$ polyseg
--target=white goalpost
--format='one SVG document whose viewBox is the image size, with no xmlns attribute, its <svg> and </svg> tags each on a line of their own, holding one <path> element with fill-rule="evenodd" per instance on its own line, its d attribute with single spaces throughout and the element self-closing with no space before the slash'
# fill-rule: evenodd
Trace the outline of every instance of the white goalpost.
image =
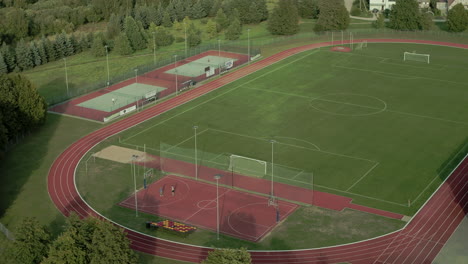
<svg viewBox="0 0 468 264">
<path fill-rule="evenodd" d="M 404 61 L 413 61 L 424 62 L 429 64 L 430 62 L 430 55 L 428 54 L 420 54 L 413 52 L 404 52 Z"/>
<path fill-rule="evenodd" d="M 267 162 L 260 160 L 243 156 L 232 154 L 234 155 L 230 155 L 229 162 L 229 169 L 230 171 L 242 174 L 249 175 L 257 177 L 262 177 L 267 174 Z"/>
<path fill-rule="evenodd" d="M 362 50 L 363 48 L 367 48 L 367 41 L 365 40 L 357 43 L 356 44 L 356 50 Z"/>
</svg>

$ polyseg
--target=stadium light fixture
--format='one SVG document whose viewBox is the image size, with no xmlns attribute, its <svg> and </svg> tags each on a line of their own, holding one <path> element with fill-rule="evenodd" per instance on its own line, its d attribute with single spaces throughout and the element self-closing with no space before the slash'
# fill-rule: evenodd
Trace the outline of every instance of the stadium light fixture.
<svg viewBox="0 0 468 264">
<path fill-rule="evenodd" d="M 175 74 L 176 90 L 176 97 L 178 94 L 178 80 L 177 65 L 177 54 L 175 54 L 174 57 L 174 68 Z"/>
<path fill-rule="evenodd" d="M 250 64 L 250 28 L 247 29 L 248 39 L 248 64 Z"/>
</svg>

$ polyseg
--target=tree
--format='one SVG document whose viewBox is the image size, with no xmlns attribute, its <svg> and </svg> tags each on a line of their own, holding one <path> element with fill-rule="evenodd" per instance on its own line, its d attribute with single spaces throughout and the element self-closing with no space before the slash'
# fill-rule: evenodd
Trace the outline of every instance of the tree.
<svg viewBox="0 0 468 264">
<path fill-rule="evenodd" d="M 193 23 L 190 23 L 190 25 L 187 31 L 187 42 L 190 47 L 194 47 L 199 45 L 201 42 L 201 32 L 198 28 L 197 29 Z"/>
<path fill-rule="evenodd" d="M 222 31 L 222 30 L 227 28 L 229 25 L 229 21 L 222 8 L 221 8 L 217 11 L 216 15 L 215 20 L 218 26 L 218 32 Z"/>
<path fill-rule="evenodd" d="M 211 18 L 207 23 L 205 29 L 206 27 L 206 32 L 210 39 L 211 39 L 217 36 L 217 32 L 218 32 L 217 28 L 217 24 Z"/>
<path fill-rule="evenodd" d="M 42 63 L 41 57 L 40 57 L 38 48 L 37 47 L 33 41 L 30 45 L 31 56 L 32 58 L 34 68 L 35 67 L 41 65 Z"/>
<path fill-rule="evenodd" d="M 420 17 L 419 25 L 419 29 L 424 30 L 429 30 L 433 29 L 434 25 L 434 23 L 432 19 L 433 18 L 432 14 L 428 13 L 422 13 Z"/>
<path fill-rule="evenodd" d="M 291 35 L 297 33 L 299 30 L 299 17 L 296 5 L 294 0 L 279 0 L 278 5 L 274 8 L 271 16 L 268 22 L 268 29 L 271 34 L 278 35 Z"/>
<path fill-rule="evenodd" d="M 7 66 L 7 70 L 8 72 L 12 72 L 15 69 L 16 65 L 16 60 L 15 53 L 4 41 L 2 45 L 0 48 L 0 53 L 2 53 L 4 60 L 4 61 Z"/>
<path fill-rule="evenodd" d="M 201 0 L 198 0 L 193 6 L 190 10 L 190 17 L 194 19 L 198 19 L 203 18 L 207 16 L 207 14 L 202 4 Z"/>
<path fill-rule="evenodd" d="M 68 57 L 68 56 L 72 56 L 75 52 L 75 50 L 72 39 L 74 38 L 73 35 L 69 37 L 66 37 L 65 40 L 65 45 L 64 55 Z"/>
<path fill-rule="evenodd" d="M 155 37 L 155 39 L 157 46 L 166 46 L 171 45 L 174 41 L 174 37 L 166 28 L 161 26 L 162 27 L 157 27 L 155 31 L 156 32 Z"/>
<path fill-rule="evenodd" d="M 147 44 L 145 39 L 142 33 L 140 28 L 135 21 L 131 16 L 127 16 L 125 20 L 124 31 L 126 34 L 131 45 L 134 50 L 141 50 L 146 48 Z"/>
<path fill-rule="evenodd" d="M 60 264 L 64 263 L 71 264 L 87 264 L 87 255 L 86 251 L 77 244 L 74 238 L 77 234 L 74 230 L 70 230 L 60 235 L 51 245 L 48 253 L 48 257 L 40 264 Z"/>
<path fill-rule="evenodd" d="M 24 70 L 31 69 L 34 65 L 34 64 L 30 48 L 29 47 L 22 38 L 18 43 L 16 49 L 15 48 L 17 63 L 17 67 L 18 65 L 19 70 Z"/>
<path fill-rule="evenodd" d="M 11 8 L 6 13 L 4 18 L 2 18 L 3 24 L 3 28 L 4 34 L 12 36 L 14 40 L 19 40 L 19 39 L 27 37 L 29 32 L 29 20 L 26 13 L 23 9 L 15 8 Z"/>
<path fill-rule="evenodd" d="M 237 18 L 233 18 L 231 21 L 231 23 L 227 29 L 225 35 L 226 39 L 231 40 L 235 40 L 239 38 L 242 33 L 242 27 L 239 19 Z"/>
<path fill-rule="evenodd" d="M 51 62 L 57 60 L 58 58 L 58 56 L 54 45 L 49 39 L 45 39 L 44 45 L 45 43 L 45 48 L 47 56 L 47 61 Z"/>
<path fill-rule="evenodd" d="M 394 29 L 399 30 L 418 30 L 420 27 L 420 21 L 421 17 L 417 0 L 396 0 L 396 2 L 393 6 L 390 15 L 390 19 L 389 26 Z"/>
<path fill-rule="evenodd" d="M 116 39 L 115 41 L 115 45 L 114 50 L 120 55 L 128 55 L 133 53 L 134 51 L 131 46 L 129 41 L 128 38 L 124 32 L 122 32 Z"/>
<path fill-rule="evenodd" d="M 100 57 L 105 56 L 106 52 L 105 54 L 104 42 L 102 37 L 101 34 L 97 34 L 93 41 L 91 48 L 91 53 L 96 57 Z"/>
<path fill-rule="evenodd" d="M 61 32 L 63 33 L 58 34 L 54 43 L 55 50 L 57 57 L 57 59 L 60 59 L 66 56 L 67 54 L 67 49 L 66 45 L 67 37 L 65 32 Z"/>
<path fill-rule="evenodd" d="M 37 220 L 33 218 L 25 218 L 19 226 L 15 235 L 15 240 L 13 243 L 10 254 L 11 262 L 9 263 L 40 263 L 47 254 L 48 249 L 48 245 L 50 242 L 50 236 L 43 226 L 39 224 Z"/>
<path fill-rule="evenodd" d="M 376 20 L 372 24 L 374 28 L 380 29 L 385 27 L 385 19 L 383 14 L 382 13 L 378 13 L 380 14 L 378 15 Z"/>
<path fill-rule="evenodd" d="M 298 9 L 299 13 L 302 18 L 308 18 L 317 19 L 319 14 L 319 0 L 300 0 L 298 3 Z"/>
<path fill-rule="evenodd" d="M 252 262 L 250 254 L 245 248 L 242 248 L 238 250 L 236 249 L 214 249 L 216 250 L 210 252 L 206 260 L 203 261 L 202 264 L 223 264 L 227 263 L 232 264 L 249 264 Z"/>
<path fill-rule="evenodd" d="M 0 75 L 2 75 L 8 73 L 8 69 L 7 64 L 6 64 L 2 53 L 0 53 Z"/>
<path fill-rule="evenodd" d="M 113 14 L 111 14 L 109 21 L 107 25 L 107 30 L 106 35 L 107 33 L 107 38 L 112 39 L 119 35 L 121 31 L 122 25 L 122 19 L 120 16 Z"/>
<path fill-rule="evenodd" d="M 464 8 L 463 4 L 460 3 L 456 5 L 451 9 L 450 9 L 447 15 L 447 26 L 449 31 L 454 32 L 461 32 L 465 31 L 468 27 L 468 13 Z"/>
<path fill-rule="evenodd" d="M 171 13 L 165 12 L 162 20 L 162 24 L 161 25 L 167 28 L 173 27 L 172 26 L 173 24 L 171 18 L 170 14 Z"/>
<path fill-rule="evenodd" d="M 42 64 L 44 64 L 48 62 L 47 57 L 47 53 L 45 47 L 45 40 L 41 39 L 41 40 L 37 45 L 39 53 L 40 59 L 41 57 Z"/>
<path fill-rule="evenodd" d="M 326 1 L 321 1 L 319 7 L 320 11 L 317 22 L 314 28 L 314 30 L 318 32 L 322 31 L 335 30 L 342 30 L 346 29 L 349 25 L 350 20 L 349 13 L 344 5 L 343 1 L 337 0 L 330 0 Z"/>
</svg>

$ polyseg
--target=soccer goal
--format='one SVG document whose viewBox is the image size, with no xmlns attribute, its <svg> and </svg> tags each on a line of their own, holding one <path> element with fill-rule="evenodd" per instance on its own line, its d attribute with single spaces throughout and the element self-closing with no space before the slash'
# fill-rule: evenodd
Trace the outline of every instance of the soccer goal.
<svg viewBox="0 0 468 264">
<path fill-rule="evenodd" d="M 363 48 L 367 48 L 367 41 L 362 41 L 358 43 L 357 42 L 356 49 L 357 50 L 362 50 Z"/>
<path fill-rule="evenodd" d="M 231 155 L 229 161 L 229 170 L 233 172 L 245 175 L 253 176 L 258 177 L 262 177 L 267 174 L 267 162 L 265 161 L 255 159 L 243 156 L 235 155 Z"/>
<path fill-rule="evenodd" d="M 429 64 L 430 62 L 430 55 L 428 54 L 420 54 L 413 52 L 404 52 L 404 61 L 412 61 L 425 62 Z"/>
</svg>

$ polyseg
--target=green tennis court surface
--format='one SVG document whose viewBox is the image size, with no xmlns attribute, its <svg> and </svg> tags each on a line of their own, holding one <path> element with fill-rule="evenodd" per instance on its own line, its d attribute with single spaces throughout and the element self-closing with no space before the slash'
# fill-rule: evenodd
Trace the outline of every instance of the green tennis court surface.
<svg viewBox="0 0 468 264">
<path fill-rule="evenodd" d="M 210 55 L 190 62 L 176 67 L 176 68 L 166 71 L 166 73 L 172 74 L 176 74 L 191 77 L 196 77 L 205 74 L 205 68 L 210 67 L 215 69 L 219 67 L 223 67 L 227 61 L 237 61 L 237 59 L 230 58 L 217 56 L 212 56 Z"/>
<path fill-rule="evenodd" d="M 134 83 L 114 91 L 104 94 L 100 96 L 84 102 L 77 105 L 79 106 L 94 109 L 102 111 L 109 112 L 133 103 L 139 100 L 144 98 L 146 94 L 153 92 L 157 93 L 166 89 L 167 88 L 156 86 L 139 83 Z"/>
</svg>

